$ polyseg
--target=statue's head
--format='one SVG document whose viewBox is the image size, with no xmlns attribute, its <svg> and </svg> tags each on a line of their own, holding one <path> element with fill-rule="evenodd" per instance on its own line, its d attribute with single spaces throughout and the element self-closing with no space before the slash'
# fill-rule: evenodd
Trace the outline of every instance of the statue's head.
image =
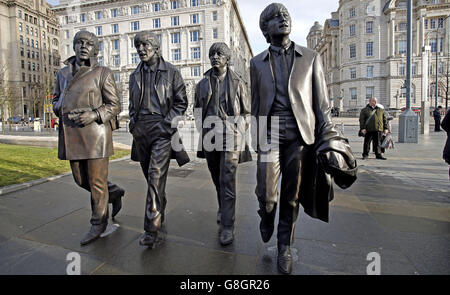
<svg viewBox="0 0 450 295">
<path fill-rule="evenodd" d="M 83 30 L 76 33 L 74 37 L 73 44 L 73 48 L 75 53 L 78 60 L 88 60 L 92 57 L 96 57 L 99 52 L 99 42 L 97 37 L 93 33 Z"/>
<path fill-rule="evenodd" d="M 231 51 L 229 47 L 223 42 L 215 42 L 217 43 L 213 43 L 209 50 L 209 56 L 212 68 L 220 68 L 227 67 L 230 59 L 231 57 Z"/>
<path fill-rule="evenodd" d="M 160 45 L 159 38 L 155 34 L 150 31 L 141 31 L 135 35 L 134 40 L 134 44 L 141 61 L 145 62 L 149 62 L 153 58 L 160 56 Z"/>
<path fill-rule="evenodd" d="M 287 9 L 283 4 L 279 3 L 272 3 L 266 7 L 263 11 L 260 16 L 260 28 L 262 32 L 266 39 L 267 43 L 271 43 L 272 37 L 275 36 L 280 36 L 289 35 L 291 31 L 291 18 Z"/>
</svg>

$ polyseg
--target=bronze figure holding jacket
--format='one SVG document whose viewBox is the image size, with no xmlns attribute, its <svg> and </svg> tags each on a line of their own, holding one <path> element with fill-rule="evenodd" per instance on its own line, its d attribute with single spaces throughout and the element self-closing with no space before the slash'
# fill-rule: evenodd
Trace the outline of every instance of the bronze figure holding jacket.
<svg viewBox="0 0 450 295">
<path fill-rule="evenodd" d="M 257 140 L 251 142 L 258 153 L 257 166 L 257 182 L 256 193 L 259 203 L 260 231 L 263 242 L 268 242 L 274 231 L 275 214 L 279 203 L 279 217 L 277 236 L 278 242 L 278 253 L 277 264 L 280 272 L 287 274 L 292 272 L 292 259 L 290 247 L 294 240 L 294 232 L 300 204 L 304 207 L 305 212 L 312 217 L 328 222 L 328 203 L 333 198 L 332 177 L 340 187 L 349 187 L 356 180 L 356 163 L 347 140 L 340 133 L 331 122 L 329 100 L 327 94 L 327 87 L 319 53 L 298 45 L 289 39 L 291 28 L 291 18 L 285 6 L 276 2 L 266 7 L 260 17 L 260 27 L 270 47 L 253 58 L 250 62 L 252 115 L 257 121 L 256 126 L 252 126 L 257 133 Z M 282 175 L 281 189 L 279 202 L 277 184 Z"/>
</svg>

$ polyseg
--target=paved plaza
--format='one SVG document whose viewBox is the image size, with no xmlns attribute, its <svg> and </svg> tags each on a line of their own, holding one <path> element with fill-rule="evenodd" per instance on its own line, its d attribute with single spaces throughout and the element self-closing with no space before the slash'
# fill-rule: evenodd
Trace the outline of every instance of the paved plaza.
<svg viewBox="0 0 450 295">
<path fill-rule="evenodd" d="M 256 182 L 256 161 L 240 165 L 238 171 L 236 231 L 234 244 L 224 247 L 218 242 L 218 227 L 216 223 L 217 201 L 214 188 L 205 161 L 197 158 L 191 153 L 192 162 L 180 168 L 172 161 L 168 179 L 166 218 L 158 245 L 152 249 L 139 246 L 138 239 L 143 230 L 146 183 L 138 163 L 125 159 L 110 164 L 110 180 L 125 188 L 126 194 L 123 200 L 123 209 L 110 224 L 113 232 L 91 244 L 81 247 L 79 241 L 89 228 L 90 208 L 89 195 L 76 185 L 71 174 L 23 189 L 0 195 L 0 274 L 66 274 L 68 252 L 78 252 L 81 256 L 81 274 L 176 274 L 187 275 L 278 274 L 276 263 L 276 233 L 266 245 L 261 241 L 259 230 L 258 204 L 254 193 Z M 294 261 L 293 274 L 365 274 L 368 265 L 367 254 L 377 252 L 381 258 L 381 274 L 450 274 L 450 185 L 447 165 L 442 159 L 442 151 L 446 136 L 445 132 L 430 132 L 430 135 L 419 135 L 419 144 L 402 144 L 397 142 L 397 121 L 393 125 L 395 149 L 386 151 L 387 161 L 376 160 L 372 153 L 366 161 L 361 160 L 362 138 L 357 137 L 357 118 L 336 118 L 335 122 L 344 125 L 343 132 L 349 139 L 359 165 L 358 179 L 348 190 L 342 190 L 335 185 L 335 198 L 330 205 L 330 223 L 325 223 L 307 216 L 301 207 L 295 233 L 295 242 L 292 247 Z M 127 132 L 116 132 L 114 140 L 126 145 L 132 144 Z M 15 135 L 29 136 L 36 134 L 16 131 Z"/>
</svg>

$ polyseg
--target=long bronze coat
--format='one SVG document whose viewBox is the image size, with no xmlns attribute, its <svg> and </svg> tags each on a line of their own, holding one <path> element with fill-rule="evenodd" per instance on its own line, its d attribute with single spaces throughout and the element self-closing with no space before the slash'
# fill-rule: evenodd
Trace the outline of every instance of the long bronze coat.
<svg viewBox="0 0 450 295">
<path fill-rule="evenodd" d="M 91 62 L 89 67 L 81 67 L 74 76 L 72 76 L 73 68 L 75 65 L 75 57 L 73 56 L 66 61 L 66 66 L 57 72 L 53 102 L 53 109 L 55 113 L 59 118 L 59 131 L 58 158 L 64 160 L 71 160 L 90 159 L 108 157 L 113 155 L 112 128 L 110 120 L 114 118 L 121 110 L 120 100 L 118 94 L 112 71 L 108 68 L 98 65 L 96 58 L 91 58 Z M 67 118 L 67 114 L 75 109 L 96 110 L 100 116 L 100 122 L 96 121 L 86 126 L 76 126 L 72 121 Z"/>
<path fill-rule="evenodd" d="M 177 150 L 172 149 L 171 158 L 176 160 L 180 167 L 190 161 L 190 160 L 181 141 L 177 128 L 172 128 L 171 125 L 174 118 L 182 116 L 186 111 L 188 103 L 185 85 L 181 74 L 177 68 L 160 57 L 159 65 L 156 72 L 155 83 L 155 90 L 160 103 L 161 110 L 164 117 L 161 126 L 168 132 L 172 134 L 172 142 L 178 141 Z M 141 70 L 143 63 L 141 62 L 136 69 L 130 76 L 129 81 L 129 104 L 130 130 L 135 123 L 137 114 L 143 98 L 142 83 L 143 85 Z M 132 160 L 139 161 L 139 156 L 133 138 L 131 157 Z"/>
<path fill-rule="evenodd" d="M 329 102 L 325 77 L 319 53 L 301 46 L 295 45 L 293 66 L 289 78 L 289 97 L 292 109 L 297 122 L 298 128 L 304 141 L 308 145 L 314 145 L 310 156 L 306 156 L 302 165 L 308 173 L 303 172 L 299 194 L 299 200 L 307 214 L 324 221 L 328 221 L 329 202 L 334 198 L 332 183 L 332 176 L 339 186 L 343 188 L 349 187 L 356 179 L 356 173 L 357 169 L 355 160 L 348 142 L 335 127 L 331 120 Z M 251 82 L 252 116 L 257 118 L 269 115 L 276 93 L 273 71 L 270 61 L 270 50 L 266 50 L 251 60 L 250 66 Z M 268 127 L 264 121 L 259 121 L 258 126 L 251 126 L 257 130 L 264 130 Z M 260 146 L 253 141 L 255 149 L 259 150 Z"/>
<path fill-rule="evenodd" d="M 228 80 L 228 85 L 229 97 L 232 103 L 234 116 L 237 117 L 242 116 L 242 120 L 238 120 L 237 124 L 241 125 L 236 127 L 237 131 L 241 133 L 240 135 L 245 139 L 245 145 L 239 156 L 239 163 L 252 161 L 252 157 L 248 145 L 248 138 L 246 137 L 246 133 L 249 127 L 250 120 L 251 104 L 249 96 L 243 81 L 238 76 L 235 72 L 230 69 L 227 70 Z M 212 96 L 211 83 L 211 78 L 212 68 L 205 73 L 205 76 L 197 85 L 195 92 L 195 101 L 194 108 L 202 108 L 202 118 L 196 118 L 196 123 L 203 123 L 206 117 L 206 114 L 209 102 Z M 201 144 L 201 138 L 199 138 L 197 157 L 202 158 L 206 158 Z M 203 136 L 203 130 L 201 126 L 197 126 L 197 127 Z"/>
</svg>

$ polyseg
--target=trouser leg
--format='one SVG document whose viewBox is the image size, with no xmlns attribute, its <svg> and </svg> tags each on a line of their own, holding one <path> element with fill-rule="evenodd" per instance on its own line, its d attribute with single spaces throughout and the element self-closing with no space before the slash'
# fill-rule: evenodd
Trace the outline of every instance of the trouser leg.
<svg viewBox="0 0 450 295">
<path fill-rule="evenodd" d="M 220 198 L 221 192 L 220 172 L 221 166 L 221 153 L 220 151 L 216 151 L 206 152 L 205 150 L 205 156 L 210 174 L 216 189 L 216 193 L 219 207 L 218 212 L 221 212 L 221 196 Z"/>
<path fill-rule="evenodd" d="M 290 245 L 293 241 L 295 226 L 299 210 L 299 198 L 298 198 L 301 181 L 303 159 L 305 152 L 305 148 L 298 139 L 289 143 L 283 145 L 281 157 L 281 172 L 283 176 L 281 181 L 280 204 L 279 219 L 277 235 L 278 243 L 285 245 Z"/>
<path fill-rule="evenodd" d="M 220 186 L 221 220 L 221 225 L 226 228 L 232 228 L 234 225 L 235 215 L 236 193 L 236 175 L 239 158 L 239 152 L 235 151 L 223 151 L 219 153 L 221 157 L 220 174 Z"/>
<path fill-rule="evenodd" d="M 79 186 L 91 192 L 91 205 L 92 215 L 90 221 L 92 225 L 98 225 L 107 223 L 108 215 L 108 208 L 107 206 L 109 197 L 107 181 L 109 158 L 105 158 L 70 161 L 73 175 L 76 182 Z"/>
<path fill-rule="evenodd" d="M 368 156 L 370 151 L 370 144 L 372 137 L 370 132 L 366 132 L 365 137 L 364 135 L 363 152 L 363 156 Z"/>
<path fill-rule="evenodd" d="M 377 132 L 372 132 L 372 139 L 373 149 L 376 155 L 377 156 L 381 156 L 381 132 L 375 131 Z"/>
<path fill-rule="evenodd" d="M 161 215 L 163 212 L 166 202 L 165 191 L 165 187 L 170 160 L 171 148 L 171 140 L 166 138 L 161 137 L 154 140 L 151 146 L 150 157 L 147 176 L 148 189 L 147 193 L 144 229 L 148 232 L 154 232 L 159 230 L 161 226 Z"/>
</svg>

